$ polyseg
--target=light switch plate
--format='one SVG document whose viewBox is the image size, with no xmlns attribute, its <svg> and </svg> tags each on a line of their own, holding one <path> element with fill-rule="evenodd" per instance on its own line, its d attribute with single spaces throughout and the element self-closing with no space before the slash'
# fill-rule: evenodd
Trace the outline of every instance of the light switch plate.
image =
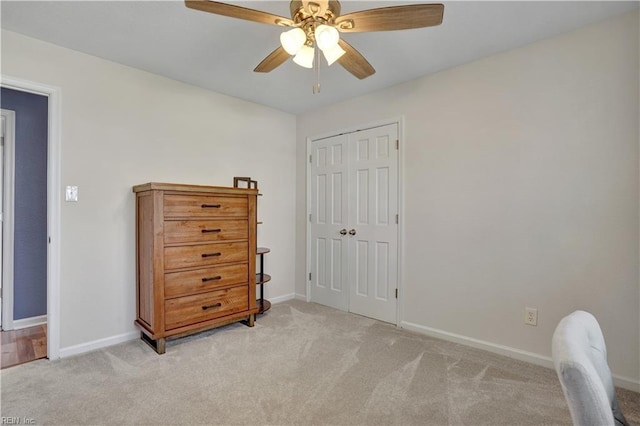
<svg viewBox="0 0 640 426">
<path fill-rule="evenodd" d="M 66 189 L 65 195 L 65 199 L 66 201 L 77 202 L 78 200 L 78 187 L 76 186 L 67 186 Z"/>
</svg>

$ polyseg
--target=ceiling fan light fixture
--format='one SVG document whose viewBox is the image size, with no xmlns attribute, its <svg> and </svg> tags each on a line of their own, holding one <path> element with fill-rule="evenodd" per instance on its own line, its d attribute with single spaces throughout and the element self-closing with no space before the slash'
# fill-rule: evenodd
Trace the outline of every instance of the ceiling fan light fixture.
<svg viewBox="0 0 640 426">
<path fill-rule="evenodd" d="M 305 32 L 300 28 L 294 28 L 281 34 L 280 37 L 281 44 L 287 53 L 291 55 L 295 55 L 302 47 L 305 43 L 307 39 Z"/>
<path fill-rule="evenodd" d="M 300 48 L 295 56 L 294 55 L 293 61 L 297 64 L 303 67 L 308 68 L 313 68 L 314 52 L 314 48 L 307 45 L 305 45 Z"/>
<path fill-rule="evenodd" d="M 346 53 L 337 43 L 334 47 L 328 49 L 324 49 L 323 52 L 325 59 L 326 59 L 329 66 L 331 65 L 343 55 Z"/>
<path fill-rule="evenodd" d="M 338 44 L 339 38 L 339 34 L 337 30 L 333 27 L 328 25 L 322 24 L 315 29 L 315 39 L 317 44 L 320 49 L 324 51 L 328 49 L 331 49 Z"/>
<path fill-rule="evenodd" d="M 337 61 L 350 73 L 359 79 L 364 79 L 374 74 L 375 70 L 362 54 L 341 38 L 339 32 L 366 32 L 400 30 L 436 26 L 443 22 L 444 4 L 418 4 L 381 7 L 342 14 L 339 0 L 290 0 L 290 8 L 291 19 L 258 10 L 214 0 L 186 0 L 185 4 L 188 8 L 219 15 L 288 28 L 281 36 L 281 45 L 260 62 L 253 72 L 267 73 L 284 63 L 292 56 L 297 64 L 309 68 L 315 68 L 316 82 L 313 89 L 319 89 L 319 58 L 321 49 L 329 64 Z"/>
</svg>

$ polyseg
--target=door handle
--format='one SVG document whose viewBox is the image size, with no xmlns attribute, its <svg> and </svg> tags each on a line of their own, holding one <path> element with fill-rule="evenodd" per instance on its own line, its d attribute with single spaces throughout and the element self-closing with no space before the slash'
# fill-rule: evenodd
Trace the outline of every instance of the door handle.
<svg viewBox="0 0 640 426">
<path fill-rule="evenodd" d="M 345 235 L 347 234 L 347 230 L 345 229 L 343 229 L 339 231 L 340 234 L 344 236 Z"/>
<path fill-rule="evenodd" d="M 349 235 L 353 236 L 356 235 L 356 230 L 354 229 L 352 229 L 348 231 Z"/>
</svg>

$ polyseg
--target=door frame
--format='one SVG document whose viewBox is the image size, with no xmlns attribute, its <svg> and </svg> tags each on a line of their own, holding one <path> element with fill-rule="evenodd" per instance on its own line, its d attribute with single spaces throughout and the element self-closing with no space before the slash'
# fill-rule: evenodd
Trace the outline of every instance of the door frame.
<svg viewBox="0 0 640 426">
<path fill-rule="evenodd" d="M 312 137 L 306 137 L 306 154 L 305 158 L 306 170 L 306 214 L 305 218 L 306 238 L 306 301 L 311 303 L 311 280 L 308 278 L 311 271 L 311 228 L 309 225 L 309 218 L 311 213 L 311 164 L 308 160 L 311 154 L 313 141 L 340 135 L 346 133 L 354 133 L 358 131 L 394 124 L 397 124 L 399 145 L 398 154 L 398 212 L 399 220 L 397 237 L 398 259 L 397 282 L 398 294 L 396 316 L 396 322 L 395 324 L 398 328 L 403 319 L 404 304 L 402 275 L 404 270 L 404 258 L 403 253 L 404 237 L 404 187 L 403 183 L 404 171 L 404 151 L 403 147 L 404 135 L 404 116 L 371 122 L 366 124 L 344 128 L 340 130 L 329 131 Z"/>
<path fill-rule="evenodd" d="M 2 225 L 2 330 L 13 330 L 13 295 L 14 251 L 6 249 L 14 246 L 14 207 L 15 155 L 14 151 L 15 139 L 15 111 L 2 109 L 2 115 L 8 118 L 5 121 L 5 132 L 2 163 L 2 170 L 3 176 L 2 183 L 3 187 L 2 212 L 3 216 Z"/>
<path fill-rule="evenodd" d="M 61 89 L 57 87 L 34 82 L 6 75 L 0 73 L 0 86 L 6 88 L 48 97 L 47 189 L 47 231 L 48 235 L 47 260 L 47 357 L 51 360 L 60 359 L 60 206 L 60 190 L 61 138 Z"/>
</svg>

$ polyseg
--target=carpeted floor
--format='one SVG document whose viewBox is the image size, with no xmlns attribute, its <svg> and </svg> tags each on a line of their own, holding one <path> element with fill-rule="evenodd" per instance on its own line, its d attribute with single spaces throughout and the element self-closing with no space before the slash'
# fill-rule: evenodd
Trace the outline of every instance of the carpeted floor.
<svg viewBox="0 0 640 426">
<path fill-rule="evenodd" d="M 167 354 L 160 356 L 139 340 L 53 362 L 42 360 L 1 371 L 1 415 L 32 419 L 38 424 L 86 425 L 91 424 L 237 424 L 310 425 L 319 424 L 354 425 L 512 425 L 571 424 L 570 416 L 554 371 L 468 347 L 414 334 L 380 322 L 318 305 L 291 301 L 276 305 L 251 328 L 236 324 L 167 343 Z M 635 424 L 640 424 L 640 399 L 637 393 L 619 391 L 623 413 Z"/>
</svg>

